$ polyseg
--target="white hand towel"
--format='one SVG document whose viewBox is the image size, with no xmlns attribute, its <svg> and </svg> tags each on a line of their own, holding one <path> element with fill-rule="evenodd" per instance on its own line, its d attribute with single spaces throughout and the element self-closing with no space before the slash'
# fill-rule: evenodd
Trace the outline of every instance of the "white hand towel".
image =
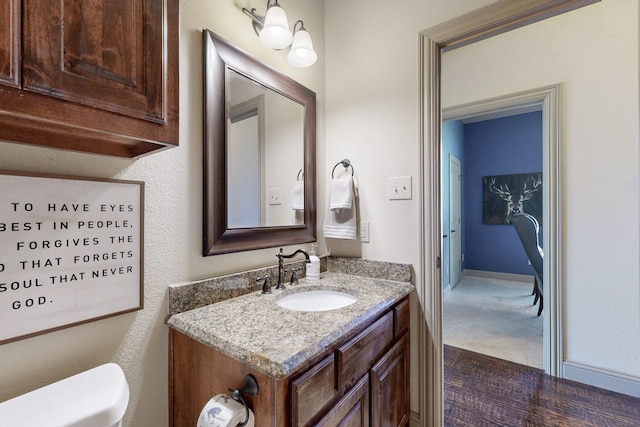
<svg viewBox="0 0 640 427">
<path fill-rule="evenodd" d="M 330 196 L 329 209 L 333 211 L 339 211 L 344 209 L 351 210 L 353 205 L 353 180 L 352 176 L 345 176 L 347 177 L 332 180 Z"/>
<path fill-rule="evenodd" d="M 304 211 L 304 181 L 296 181 L 293 191 L 292 202 L 292 209 L 298 211 Z"/>
<path fill-rule="evenodd" d="M 332 182 L 332 187 L 323 227 L 323 233 L 325 238 L 331 238 L 351 240 L 356 240 L 356 210 L 353 202 L 354 196 L 353 181 L 351 175 L 347 178 L 335 179 Z M 334 185 L 337 181 L 341 181 L 338 185 Z M 331 208 L 333 207 L 340 206 L 340 208 Z M 344 194 L 346 192 L 348 196 Z"/>
<path fill-rule="evenodd" d="M 356 240 L 356 220 L 355 209 L 342 209 L 338 211 L 333 211 L 330 209 L 327 210 L 323 227 L 323 233 L 325 238 L 331 238 L 351 240 Z"/>
</svg>

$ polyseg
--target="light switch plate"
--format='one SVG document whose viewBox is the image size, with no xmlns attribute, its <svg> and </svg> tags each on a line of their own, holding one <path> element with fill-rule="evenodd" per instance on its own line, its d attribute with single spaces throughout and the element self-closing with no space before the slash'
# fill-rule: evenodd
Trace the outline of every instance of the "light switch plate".
<svg viewBox="0 0 640 427">
<path fill-rule="evenodd" d="M 412 176 L 405 176 L 403 177 L 390 177 L 388 190 L 389 200 L 412 200 Z"/>
</svg>

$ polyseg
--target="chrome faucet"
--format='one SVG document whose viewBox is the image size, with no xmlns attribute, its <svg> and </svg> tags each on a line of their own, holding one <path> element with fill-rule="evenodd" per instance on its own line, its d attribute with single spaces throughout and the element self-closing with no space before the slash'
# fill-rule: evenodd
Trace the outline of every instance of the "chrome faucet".
<svg viewBox="0 0 640 427">
<path fill-rule="evenodd" d="M 299 253 L 304 254 L 307 263 L 310 263 L 309 255 L 305 250 L 299 249 L 289 255 L 285 255 L 281 247 L 279 252 L 276 256 L 278 257 L 278 280 L 277 284 L 276 289 L 285 289 L 284 259 L 288 259 L 292 258 Z"/>
</svg>

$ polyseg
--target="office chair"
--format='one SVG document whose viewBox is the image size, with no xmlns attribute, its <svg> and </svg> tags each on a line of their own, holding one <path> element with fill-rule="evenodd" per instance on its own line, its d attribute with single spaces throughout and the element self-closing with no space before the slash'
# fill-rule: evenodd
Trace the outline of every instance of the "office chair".
<svg viewBox="0 0 640 427">
<path fill-rule="evenodd" d="M 524 213 L 519 213 L 511 216 L 511 221 L 521 241 L 534 272 L 534 286 L 532 295 L 535 295 L 534 306 L 539 301 L 539 306 L 537 314 L 539 317 L 543 309 L 543 252 L 539 244 L 538 236 L 539 232 L 539 225 L 537 221 L 532 215 Z"/>
</svg>

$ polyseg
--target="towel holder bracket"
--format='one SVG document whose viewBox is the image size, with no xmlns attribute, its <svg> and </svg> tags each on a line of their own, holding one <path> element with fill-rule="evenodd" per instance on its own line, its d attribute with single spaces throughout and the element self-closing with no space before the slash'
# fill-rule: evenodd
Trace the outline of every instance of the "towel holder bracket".
<svg viewBox="0 0 640 427">
<path fill-rule="evenodd" d="M 352 175 L 353 177 L 354 175 L 354 168 L 350 161 L 351 160 L 344 158 L 346 159 L 344 159 L 336 164 L 333 168 L 332 173 L 332 178 L 334 178 L 334 173 L 336 168 L 340 165 L 342 165 L 345 169 L 351 167 Z"/>
</svg>

